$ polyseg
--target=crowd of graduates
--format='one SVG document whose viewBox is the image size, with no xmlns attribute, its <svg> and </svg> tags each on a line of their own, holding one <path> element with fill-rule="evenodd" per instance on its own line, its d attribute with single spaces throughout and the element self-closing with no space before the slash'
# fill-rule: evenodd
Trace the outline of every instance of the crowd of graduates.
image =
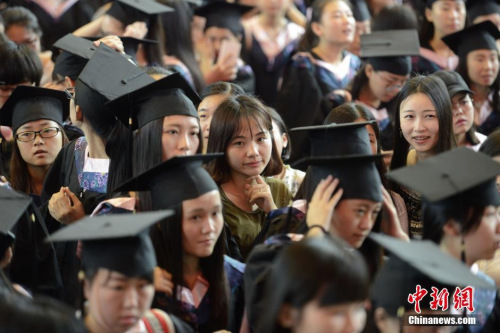
<svg viewBox="0 0 500 333">
<path fill-rule="evenodd" d="M 174 332 L 500 332 L 500 154 L 500 3 L 495 0 L 239 0 L 0 0 L 0 332 L 87 332 L 91 333 Z M 437 315 L 458 321 L 449 325 L 415 325 L 414 318 L 432 318 Z"/>
</svg>

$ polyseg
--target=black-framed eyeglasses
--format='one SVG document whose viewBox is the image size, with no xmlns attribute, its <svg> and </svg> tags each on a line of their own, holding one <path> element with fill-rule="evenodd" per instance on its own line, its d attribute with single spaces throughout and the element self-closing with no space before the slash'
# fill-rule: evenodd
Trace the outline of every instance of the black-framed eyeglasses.
<svg viewBox="0 0 500 333">
<path fill-rule="evenodd" d="M 42 138 L 48 138 L 55 137 L 60 131 L 61 130 L 57 127 L 49 127 L 43 129 L 39 131 L 29 131 L 21 132 L 15 135 L 15 136 L 18 141 L 25 142 L 29 142 L 35 140 L 37 134 Z"/>
<path fill-rule="evenodd" d="M 68 99 L 74 99 L 75 97 L 75 88 L 73 87 L 69 87 L 71 88 L 67 88 L 65 91 L 66 94 Z"/>
</svg>

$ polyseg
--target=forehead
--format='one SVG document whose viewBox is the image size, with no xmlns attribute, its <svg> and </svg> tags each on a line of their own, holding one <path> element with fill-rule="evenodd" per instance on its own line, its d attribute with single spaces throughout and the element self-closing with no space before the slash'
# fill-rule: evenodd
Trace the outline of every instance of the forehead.
<svg viewBox="0 0 500 333">
<path fill-rule="evenodd" d="M 365 199 L 342 199 L 341 201 L 342 205 L 338 204 L 338 208 L 342 209 L 346 209 L 358 207 L 366 207 L 371 209 L 380 207 L 382 203 L 380 202 L 376 202 L 371 200 Z"/>
<path fill-rule="evenodd" d="M 240 118 L 238 125 L 238 127 L 235 132 L 235 136 L 251 136 L 256 134 L 267 130 L 263 119 L 259 117 L 245 117 L 241 119 Z"/>
<path fill-rule="evenodd" d="M 422 93 L 416 93 L 409 95 L 407 98 L 402 101 L 401 105 L 401 109 L 402 111 L 406 109 L 418 110 L 429 109 L 434 109 L 435 107 L 433 104 L 431 99 L 426 94 Z"/>
<path fill-rule="evenodd" d="M 205 31 L 205 35 L 208 37 L 219 38 L 229 38 L 234 37 L 234 36 L 230 30 L 225 28 L 214 27 L 210 27 Z"/>
<path fill-rule="evenodd" d="M 31 121 L 26 123 L 19 127 L 21 128 L 18 129 L 31 129 L 36 128 L 42 126 L 46 126 L 57 127 L 57 123 L 51 120 L 45 119 L 38 119 L 40 120 Z"/>
</svg>

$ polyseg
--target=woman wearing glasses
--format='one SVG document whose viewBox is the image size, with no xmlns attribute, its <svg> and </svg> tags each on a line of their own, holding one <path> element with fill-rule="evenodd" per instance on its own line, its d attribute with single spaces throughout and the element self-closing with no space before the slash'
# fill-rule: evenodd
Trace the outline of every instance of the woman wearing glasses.
<svg viewBox="0 0 500 333">
<path fill-rule="evenodd" d="M 68 141 L 62 127 L 63 121 L 69 113 L 69 100 L 64 92 L 44 88 L 29 86 L 18 86 L 0 111 L 0 121 L 1 125 L 12 127 L 15 142 L 10 165 L 11 173 L 9 179 L 11 187 L 18 191 L 31 195 L 36 204 L 40 206 L 40 196 L 44 180 L 49 168 L 64 144 Z"/>
</svg>

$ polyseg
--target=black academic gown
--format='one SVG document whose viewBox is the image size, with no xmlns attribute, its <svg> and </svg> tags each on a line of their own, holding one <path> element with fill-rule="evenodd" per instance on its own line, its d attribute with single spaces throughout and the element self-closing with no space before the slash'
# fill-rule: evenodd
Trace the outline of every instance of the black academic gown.
<svg viewBox="0 0 500 333">
<path fill-rule="evenodd" d="M 45 179 L 42 192 L 42 202 L 41 211 L 44 217 L 48 229 L 51 234 L 65 226 L 60 223 L 51 216 L 48 210 L 48 202 L 53 194 L 60 191 L 60 187 L 68 187 L 80 200 L 84 208 L 86 215 L 90 215 L 100 201 L 105 200 L 105 194 L 89 191 L 84 191 L 80 185 L 75 160 L 75 145 L 76 141 L 72 141 L 61 150 L 51 167 Z M 59 242 L 54 244 L 58 260 L 64 287 L 63 301 L 74 307 L 79 307 L 79 302 L 81 299 L 81 287 L 78 280 L 78 273 L 80 269 L 80 260 L 76 257 L 77 242 Z"/>
<path fill-rule="evenodd" d="M 58 18 L 53 17 L 37 4 L 28 0 L 9 0 L 9 6 L 22 6 L 28 9 L 37 17 L 39 25 L 43 32 L 42 41 L 42 50 L 49 50 L 56 41 L 67 34 L 72 32 L 91 21 L 94 10 L 87 1 L 77 1 L 66 11 Z"/>
</svg>

